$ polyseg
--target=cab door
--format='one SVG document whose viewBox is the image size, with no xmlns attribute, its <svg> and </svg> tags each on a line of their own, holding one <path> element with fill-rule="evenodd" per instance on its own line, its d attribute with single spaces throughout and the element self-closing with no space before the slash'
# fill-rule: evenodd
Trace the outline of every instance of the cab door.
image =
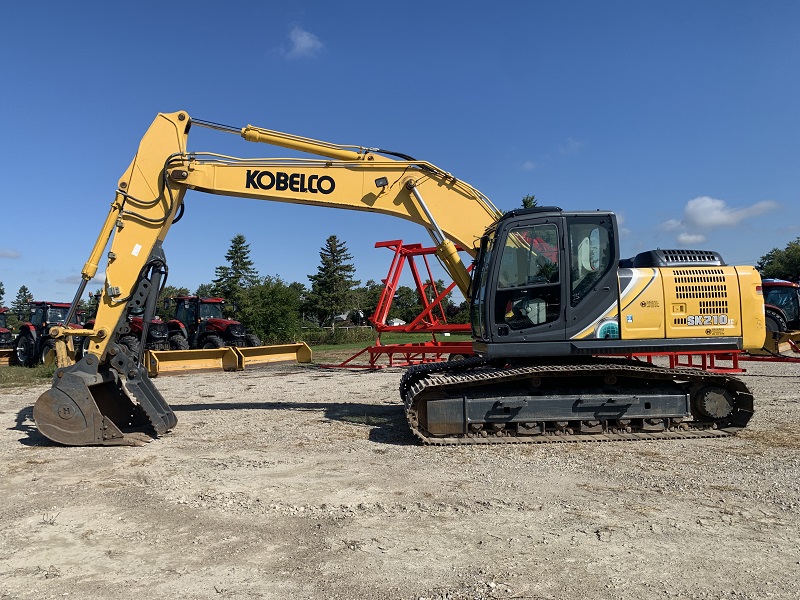
<svg viewBox="0 0 800 600">
<path fill-rule="evenodd" d="M 618 308 L 619 304 L 619 289 L 617 273 L 619 258 L 618 241 L 615 234 L 616 224 L 614 216 L 607 212 L 588 215 L 571 216 L 567 218 L 566 231 L 566 251 L 567 273 L 565 305 L 567 339 L 619 338 Z"/>
<path fill-rule="evenodd" d="M 525 342 L 564 340 L 565 330 L 564 310 L 566 266 L 562 258 L 564 218 L 551 216 L 516 220 L 508 224 L 499 232 L 493 250 L 497 262 L 493 273 L 494 283 L 489 289 L 494 290 L 494 297 L 490 307 L 490 319 L 493 341 L 502 344 Z"/>
</svg>

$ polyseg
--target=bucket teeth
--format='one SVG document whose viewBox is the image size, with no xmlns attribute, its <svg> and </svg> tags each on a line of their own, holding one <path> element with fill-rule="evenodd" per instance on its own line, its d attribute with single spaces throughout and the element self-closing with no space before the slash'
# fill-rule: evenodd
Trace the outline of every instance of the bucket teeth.
<svg viewBox="0 0 800 600">
<path fill-rule="evenodd" d="M 57 371 L 52 388 L 43 393 L 36 402 L 33 413 L 37 428 L 44 436 L 58 443 L 75 446 L 94 445 L 142 445 L 173 428 L 177 422 L 175 415 L 148 377 L 146 370 L 119 351 L 109 363 L 98 365 L 96 356 L 90 354 L 74 365 Z"/>
</svg>

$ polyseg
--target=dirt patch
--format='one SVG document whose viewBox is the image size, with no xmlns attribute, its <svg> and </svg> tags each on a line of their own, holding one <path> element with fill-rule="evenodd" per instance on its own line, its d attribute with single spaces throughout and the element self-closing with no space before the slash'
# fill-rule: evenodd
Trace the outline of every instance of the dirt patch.
<svg viewBox="0 0 800 600">
<path fill-rule="evenodd" d="M 420 446 L 408 431 L 396 390 L 403 370 L 353 371 L 300 367 L 273 367 L 243 372 L 162 377 L 154 381 L 176 411 L 179 421 L 173 432 L 142 448 L 66 448 L 51 444 L 32 427 L 31 405 L 46 387 L 1 390 L 0 598 L 313 598 L 728 598 L 796 598 L 800 558 L 800 463 L 796 431 L 800 428 L 799 365 L 749 364 L 743 378 L 755 394 L 757 411 L 749 428 L 735 439 L 446 448 Z"/>
</svg>

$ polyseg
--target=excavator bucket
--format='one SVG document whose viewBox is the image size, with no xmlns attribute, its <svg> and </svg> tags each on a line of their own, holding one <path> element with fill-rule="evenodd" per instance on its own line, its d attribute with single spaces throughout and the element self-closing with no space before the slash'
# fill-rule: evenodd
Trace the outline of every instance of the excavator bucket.
<svg viewBox="0 0 800 600">
<path fill-rule="evenodd" d="M 309 346 L 303 342 L 297 343 L 249 347 L 237 347 L 233 349 L 241 356 L 242 368 L 247 368 L 260 365 L 279 363 L 310 363 L 312 360 L 312 352 Z"/>
<path fill-rule="evenodd" d="M 150 350 L 146 351 L 144 360 L 151 378 L 166 374 L 178 374 L 209 371 L 235 371 L 243 369 L 241 357 L 230 346 L 221 348 L 188 350 L 180 350 L 158 351 Z"/>
<path fill-rule="evenodd" d="M 112 346 L 110 351 L 111 361 L 101 365 L 95 355 L 89 353 L 76 364 L 56 370 L 52 387 L 41 395 L 34 406 L 33 414 L 37 429 L 51 441 L 72 446 L 99 445 L 142 445 L 173 428 L 177 422 L 176 416 L 148 377 L 146 369 L 138 365 L 119 346 Z"/>
<path fill-rule="evenodd" d="M 14 358 L 14 349 L 0 349 L 0 366 L 9 366 Z"/>
</svg>

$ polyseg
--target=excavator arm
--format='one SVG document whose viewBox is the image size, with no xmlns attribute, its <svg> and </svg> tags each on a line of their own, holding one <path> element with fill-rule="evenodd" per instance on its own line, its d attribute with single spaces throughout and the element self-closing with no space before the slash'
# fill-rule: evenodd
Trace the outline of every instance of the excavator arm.
<svg viewBox="0 0 800 600">
<path fill-rule="evenodd" d="M 125 313 L 130 306 L 153 306 L 159 275 L 166 266 L 161 246 L 172 224 L 181 217 L 185 193 L 189 190 L 221 195 L 374 212 L 411 220 L 428 230 L 436 245 L 439 259 L 466 297 L 470 278 L 458 252 L 460 248 L 473 255 L 475 241 L 502 215 L 481 192 L 432 164 L 401 155 L 358 146 L 342 146 L 250 126 L 239 129 L 203 121 L 193 121 L 186 112 L 160 113 L 142 138 L 137 154 L 119 181 L 117 191 L 92 252 L 82 271 L 82 281 L 73 303 L 73 312 L 89 281 L 96 275 L 107 247 L 104 285 L 93 330 L 52 329 L 61 368 L 55 374 L 53 387 L 41 396 L 33 409 L 38 430 L 54 441 L 70 445 L 108 444 L 138 444 L 153 438 L 140 432 L 163 433 L 176 425 L 174 414 L 147 376 L 147 372 L 115 343 L 125 326 Z M 189 130 L 194 125 L 235 133 L 248 140 L 311 154 L 318 158 L 286 158 L 242 159 L 210 153 L 187 153 Z M 90 336 L 86 355 L 77 364 L 65 366 L 67 354 L 65 336 Z"/>
</svg>

